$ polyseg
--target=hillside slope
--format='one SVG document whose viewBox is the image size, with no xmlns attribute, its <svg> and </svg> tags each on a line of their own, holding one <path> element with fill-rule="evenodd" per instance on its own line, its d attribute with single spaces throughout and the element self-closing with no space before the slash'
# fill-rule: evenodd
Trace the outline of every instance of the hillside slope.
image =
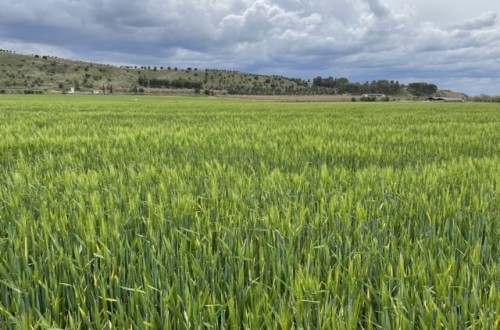
<svg viewBox="0 0 500 330">
<path fill-rule="evenodd" d="M 422 99 L 432 94 L 414 94 L 410 88 L 396 81 L 381 80 L 363 83 L 350 83 L 347 78 L 317 77 L 310 82 L 299 79 L 273 75 L 259 75 L 235 71 L 189 68 L 183 69 L 174 67 L 126 66 L 119 67 L 112 65 L 65 59 L 55 57 L 35 55 L 24 55 L 0 49 L 0 93 L 61 93 L 72 91 L 87 93 L 136 93 L 159 94 L 185 94 L 202 93 L 208 95 L 233 94 L 242 95 L 312 95 L 347 96 L 367 94 L 387 95 L 393 98 Z M 432 95 L 439 96 L 467 98 L 466 94 L 439 90 L 434 84 L 418 83 L 413 85 L 435 86 Z"/>
<path fill-rule="evenodd" d="M 174 90 L 178 92 L 182 90 L 214 92 L 234 94 L 238 93 L 251 94 L 285 94 L 302 93 L 309 88 L 305 81 L 298 79 L 292 79 L 279 76 L 271 76 L 248 74 L 234 71 L 212 70 L 200 70 L 196 68 L 183 69 L 168 67 L 119 67 L 110 65 L 71 60 L 35 55 L 24 55 L 3 51 L 0 54 L 0 91 L 7 92 L 35 91 L 46 92 L 63 92 L 72 89 L 84 92 L 137 92 L 164 93 Z"/>
</svg>

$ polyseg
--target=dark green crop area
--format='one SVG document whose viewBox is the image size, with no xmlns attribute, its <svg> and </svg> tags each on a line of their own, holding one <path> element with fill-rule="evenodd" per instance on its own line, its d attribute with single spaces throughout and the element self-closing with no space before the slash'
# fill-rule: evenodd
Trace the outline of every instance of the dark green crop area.
<svg viewBox="0 0 500 330">
<path fill-rule="evenodd" d="M 61 96 L 13 97 L 0 97 L 0 328 L 5 329 L 260 329 L 494 329 L 500 327 L 500 105 L 489 104 L 371 103 L 275 103 L 198 98 L 86 97 Z"/>
</svg>

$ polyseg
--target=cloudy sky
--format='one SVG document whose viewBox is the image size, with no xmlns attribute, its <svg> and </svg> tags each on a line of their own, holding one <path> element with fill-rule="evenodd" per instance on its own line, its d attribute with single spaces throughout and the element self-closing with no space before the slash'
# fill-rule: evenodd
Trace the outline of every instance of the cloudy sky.
<svg viewBox="0 0 500 330">
<path fill-rule="evenodd" d="M 437 84 L 441 88 L 462 91 L 470 95 L 487 94 L 500 96 L 500 1 L 486 0 L 467 1 L 463 0 L 237 0 L 85 0 L 0 0 L 0 48 L 13 50 L 22 53 L 48 55 L 117 64 L 232 69 L 256 73 L 274 74 L 311 79 L 317 76 L 347 77 L 351 81 L 363 82 L 378 79 L 398 80 L 402 82 L 425 81 Z"/>
</svg>

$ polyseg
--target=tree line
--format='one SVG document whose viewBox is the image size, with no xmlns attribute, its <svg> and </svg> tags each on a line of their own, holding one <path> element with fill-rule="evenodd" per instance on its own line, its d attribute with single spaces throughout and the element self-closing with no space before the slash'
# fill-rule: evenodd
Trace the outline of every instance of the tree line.
<svg viewBox="0 0 500 330">
<path fill-rule="evenodd" d="M 138 79 L 138 85 L 149 88 L 163 88 L 186 89 L 200 89 L 203 87 L 203 83 L 199 81 L 192 81 L 180 78 L 178 79 L 172 80 L 156 78 L 140 77 Z"/>
<path fill-rule="evenodd" d="M 351 94 L 355 95 L 364 94 L 374 94 L 397 95 L 402 94 L 405 85 L 400 84 L 398 81 L 378 80 L 370 82 L 360 83 L 354 83 L 343 77 L 339 78 L 330 77 L 326 78 L 321 77 L 317 77 L 313 79 L 312 87 L 316 89 L 328 89 L 332 90 L 334 94 Z"/>
<path fill-rule="evenodd" d="M 342 94 L 354 94 L 352 95 L 369 94 L 402 95 L 406 89 L 411 94 L 417 96 L 422 96 L 431 95 L 437 92 L 437 85 L 424 82 L 419 82 L 411 83 L 406 86 L 398 81 L 390 80 L 373 80 L 372 82 L 358 83 L 349 82 L 347 78 L 343 77 L 337 78 L 332 77 L 324 78 L 319 76 L 313 79 L 312 88 L 325 93 Z"/>
<path fill-rule="evenodd" d="M 416 82 L 405 85 L 393 80 L 373 80 L 372 82 L 358 83 L 349 82 L 347 78 L 342 77 L 338 78 L 331 77 L 325 78 L 319 76 L 313 79 L 312 84 L 308 85 L 299 79 L 294 80 L 298 86 L 285 88 L 272 84 L 268 86 L 254 86 L 242 84 L 237 84 L 226 87 L 229 94 L 256 94 L 260 95 L 265 94 L 336 94 L 340 95 L 345 94 L 356 95 L 369 94 L 400 95 L 407 91 L 412 95 L 417 96 L 427 96 L 432 95 L 437 92 L 437 86 L 433 84 L 422 82 Z M 192 89 L 199 90 L 205 87 L 202 81 L 193 81 L 181 78 L 172 80 L 157 78 L 150 78 L 146 76 L 142 76 L 138 78 L 138 85 L 147 88 L 159 88 Z"/>
</svg>

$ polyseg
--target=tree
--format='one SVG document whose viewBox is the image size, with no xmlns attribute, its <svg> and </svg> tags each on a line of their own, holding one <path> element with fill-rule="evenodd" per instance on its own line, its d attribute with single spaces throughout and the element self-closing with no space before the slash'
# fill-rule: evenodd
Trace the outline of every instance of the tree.
<svg viewBox="0 0 500 330">
<path fill-rule="evenodd" d="M 431 95 L 437 92 L 437 87 L 436 85 L 423 82 L 417 82 L 415 83 L 410 83 L 408 86 L 408 92 L 416 96 L 426 96 Z"/>
</svg>

